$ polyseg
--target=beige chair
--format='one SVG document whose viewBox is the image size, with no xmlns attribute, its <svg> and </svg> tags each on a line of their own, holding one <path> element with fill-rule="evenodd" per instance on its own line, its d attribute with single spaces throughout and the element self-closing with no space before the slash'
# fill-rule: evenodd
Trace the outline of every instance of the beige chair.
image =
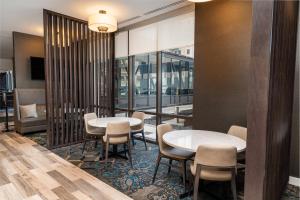
<svg viewBox="0 0 300 200">
<path fill-rule="evenodd" d="M 236 147 L 227 146 L 200 145 L 197 150 L 194 161 L 190 166 L 191 172 L 195 177 L 194 182 L 194 194 L 192 199 L 197 200 L 198 196 L 198 192 L 199 182 L 200 179 L 204 180 L 215 181 L 231 181 L 231 187 L 234 199 L 235 200 L 237 199 L 236 190 L 236 181 L 235 183 L 236 175 L 236 169 L 237 161 L 236 159 L 237 151 Z"/>
<path fill-rule="evenodd" d="M 27 133 L 34 132 L 43 131 L 47 130 L 47 122 L 48 124 L 46 117 L 46 106 L 45 89 L 26 89 L 16 88 L 14 92 L 14 119 L 16 132 L 17 132 L 23 135 Z M 31 104 L 36 104 L 37 106 L 37 117 L 29 118 L 22 118 L 20 108 L 21 105 L 28 105 Z"/>
<path fill-rule="evenodd" d="M 105 134 L 105 129 L 94 127 L 90 127 L 92 126 L 88 125 L 88 121 L 93 120 L 91 119 L 96 119 L 97 117 L 96 113 L 89 113 L 84 115 L 85 131 L 86 134 L 85 135 L 83 147 L 82 152 L 83 155 L 87 141 L 95 141 L 95 149 L 97 145 L 97 141 L 100 140 L 102 141 L 102 138 Z"/>
<path fill-rule="evenodd" d="M 172 164 L 172 160 L 180 161 L 182 166 L 183 180 L 184 187 L 186 184 L 186 162 L 195 154 L 192 152 L 186 151 L 171 147 L 163 142 L 163 136 L 164 134 L 173 130 L 172 126 L 168 124 L 162 124 L 157 126 L 157 132 L 159 148 L 159 152 L 157 160 L 156 166 L 152 183 L 154 183 L 161 158 L 165 158 L 169 159 L 169 166 L 168 173 L 170 173 L 171 168 Z"/>
<path fill-rule="evenodd" d="M 239 126 L 233 125 L 232 125 L 228 131 L 228 134 L 239 138 L 245 141 L 247 141 L 247 128 Z M 239 154 L 238 152 L 237 159 L 239 163 L 242 163 L 239 166 L 240 169 L 244 169 L 246 167 L 244 166 L 245 160 L 245 152 L 240 152 Z"/>
<path fill-rule="evenodd" d="M 231 135 L 235 136 L 245 141 L 247 141 L 247 128 L 239 126 L 233 125 L 232 125 L 228 131 L 228 134 Z"/>
<path fill-rule="evenodd" d="M 108 123 L 106 129 L 106 133 L 104 137 L 103 135 L 103 142 L 106 146 L 105 151 L 105 163 L 107 167 L 107 164 L 109 147 L 110 144 L 115 145 L 123 144 L 127 145 L 128 156 L 130 161 L 131 166 L 132 168 L 131 144 L 130 146 L 130 126 L 129 122 L 110 122 L 112 123 Z"/>
<path fill-rule="evenodd" d="M 135 145 L 134 139 L 134 135 L 140 133 L 141 133 L 144 143 L 146 151 L 147 150 L 147 146 L 144 134 L 144 125 L 145 113 L 141 112 L 135 112 L 132 114 L 132 118 L 136 118 L 141 120 L 143 122 L 139 125 L 134 127 L 131 127 L 131 136 L 132 144 Z"/>
</svg>

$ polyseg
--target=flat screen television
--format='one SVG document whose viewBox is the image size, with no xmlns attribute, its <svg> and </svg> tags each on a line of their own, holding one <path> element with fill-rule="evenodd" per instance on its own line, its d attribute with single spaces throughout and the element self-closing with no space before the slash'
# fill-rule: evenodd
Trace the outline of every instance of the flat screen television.
<svg viewBox="0 0 300 200">
<path fill-rule="evenodd" d="M 31 73 L 31 79 L 34 80 L 45 80 L 45 71 L 44 62 L 44 58 L 38 57 L 30 57 Z"/>
</svg>

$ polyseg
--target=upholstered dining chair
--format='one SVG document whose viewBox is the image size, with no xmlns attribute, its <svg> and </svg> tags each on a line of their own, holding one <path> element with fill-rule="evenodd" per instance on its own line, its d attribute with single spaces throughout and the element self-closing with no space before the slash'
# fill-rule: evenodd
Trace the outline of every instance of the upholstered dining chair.
<svg viewBox="0 0 300 200">
<path fill-rule="evenodd" d="M 186 162 L 193 157 L 194 153 L 192 152 L 182 150 L 175 148 L 172 147 L 163 142 L 163 136 L 164 134 L 173 130 L 172 126 L 168 124 L 162 124 L 157 126 L 157 132 L 159 148 L 159 152 L 158 156 L 155 170 L 152 182 L 152 185 L 155 181 L 156 175 L 160 164 L 161 158 L 165 158 L 169 159 L 169 165 L 168 172 L 169 174 L 171 169 L 172 163 L 172 161 L 175 160 L 180 162 L 182 166 L 183 181 L 184 187 L 186 184 Z"/>
<path fill-rule="evenodd" d="M 245 141 L 247 141 L 247 128 L 239 126 L 233 125 L 232 125 L 228 131 L 228 134 L 231 135 L 235 136 Z"/>
<path fill-rule="evenodd" d="M 141 133 L 144 143 L 146 151 L 147 150 L 147 146 L 144 134 L 144 125 L 145 113 L 141 112 L 135 112 L 132 114 L 132 118 L 136 118 L 141 120 L 143 122 L 139 125 L 134 127 L 131 127 L 131 136 L 132 144 L 135 145 L 134 139 L 134 135 L 139 134 L 137 133 Z"/>
<path fill-rule="evenodd" d="M 237 151 L 236 147 L 228 146 L 201 145 L 200 145 L 197 150 L 195 157 L 194 162 L 192 162 L 190 167 L 191 173 L 194 177 L 194 189 L 193 200 L 197 200 L 198 196 L 198 191 L 199 183 L 200 179 L 204 180 L 215 181 L 220 181 L 224 182 L 231 181 L 231 188 L 233 195 L 234 200 L 237 200 L 236 189 L 236 169 L 237 161 L 236 159 Z"/>
<path fill-rule="evenodd" d="M 115 145 L 123 144 L 127 146 L 127 151 L 131 166 L 132 168 L 131 144 L 130 146 L 130 126 L 129 122 L 111 122 L 107 124 L 105 136 L 104 134 L 103 138 L 103 142 L 105 145 L 105 165 L 107 166 L 108 157 L 109 147 L 110 144 Z"/>
<path fill-rule="evenodd" d="M 232 125 L 228 131 L 228 134 L 239 138 L 245 141 L 247 141 L 247 128 L 239 126 L 233 125 Z M 245 160 L 245 152 L 239 152 L 237 155 L 237 159 L 240 164 L 239 164 L 238 168 L 240 169 L 244 169 L 246 167 L 244 166 Z"/>
<path fill-rule="evenodd" d="M 102 142 L 102 138 L 105 134 L 105 129 L 94 127 L 88 125 L 88 121 L 93 120 L 91 119 L 96 119 L 97 117 L 96 113 L 86 113 L 88 114 L 84 114 L 85 132 L 84 145 L 83 143 L 82 154 L 83 154 L 85 149 L 86 143 L 89 141 L 95 141 L 95 148 L 97 145 L 97 143 L 100 139 Z"/>
</svg>

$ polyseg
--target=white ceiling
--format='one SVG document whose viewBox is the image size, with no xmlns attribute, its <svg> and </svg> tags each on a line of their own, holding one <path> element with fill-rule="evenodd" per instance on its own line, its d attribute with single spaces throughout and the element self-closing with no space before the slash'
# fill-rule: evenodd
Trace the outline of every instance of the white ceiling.
<svg viewBox="0 0 300 200">
<path fill-rule="evenodd" d="M 43 36 L 43 8 L 75 17 L 80 19 L 87 20 L 88 16 L 96 13 L 101 9 L 107 10 L 111 14 L 117 18 L 118 22 L 121 22 L 137 16 L 142 16 L 140 19 L 120 24 L 118 25 L 123 26 L 152 17 L 187 5 L 190 4 L 184 0 L 0 0 L 0 58 L 12 58 L 12 32 L 14 31 Z M 172 6 L 150 15 L 145 16 L 144 13 L 166 6 L 172 4 Z"/>
</svg>

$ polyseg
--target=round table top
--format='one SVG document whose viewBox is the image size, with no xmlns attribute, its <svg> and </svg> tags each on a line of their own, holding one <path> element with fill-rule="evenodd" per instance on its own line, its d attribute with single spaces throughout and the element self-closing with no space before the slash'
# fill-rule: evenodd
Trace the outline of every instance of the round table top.
<svg viewBox="0 0 300 200">
<path fill-rule="evenodd" d="M 236 147 L 238 152 L 243 152 L 246 148 L 246 142 L 243 140 L 237 137 L 230 135 L 218 132 L 209 131 L 201 130 L 175 130 L 177 131 L 172 131 L 164 134 L 163 137 L 163 141 L 170 146 L 193 152 L 196 152 L 199 145 L 205 145 L 207 144 L 219 146 L 217 145 L 229 145 L 234 146 Z"/>
<path fill-rule="evenodd" d="M 88 124 L 93 127 L 104 128 L 108 127 L 107 126 L 107 123 L 112 122 L 122 122 L 127 121 L 129 122 L 131 127 L 140 125 L 142 122 L 141 120 L 136 118 L 122 117 L 108 117 L 104 118 L 100 118 L 94 119 L 88 121 Z"/>
</svg>

